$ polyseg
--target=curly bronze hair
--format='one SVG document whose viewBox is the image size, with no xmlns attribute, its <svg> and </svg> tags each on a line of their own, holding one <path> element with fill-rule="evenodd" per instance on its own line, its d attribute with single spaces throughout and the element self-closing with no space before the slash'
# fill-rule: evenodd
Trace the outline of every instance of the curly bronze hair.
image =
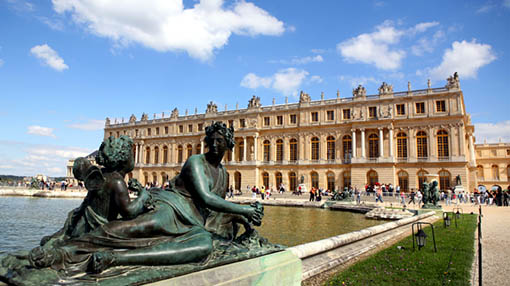
<svg viewBox="0 0 510 286">
<path fill-rule="evenodd" d="M 132 149 L 133 143 L 132 139 L 127 136 L 123 135 L 118 138 L 111 136 L 103 141 L 96 156 L 96 162 L 101 165 L 109 169 L 118 170 L 122 169 L 123 167 L 128 161 L 132 155 Z"/>
<path fill-rule="evenodd" d="M 224 137 L 227 143 L 227 146 L 231 151 L 235 145 L 234 135 L 234 131 L 233 127 L 228 128 L 224 123 L 218 121 L 213 123 L 205 128 L 206 136 L 204 140 L 207 144 L 209 142 L 212 135 L 216 132 L 217 132 Z"/>
</svg>

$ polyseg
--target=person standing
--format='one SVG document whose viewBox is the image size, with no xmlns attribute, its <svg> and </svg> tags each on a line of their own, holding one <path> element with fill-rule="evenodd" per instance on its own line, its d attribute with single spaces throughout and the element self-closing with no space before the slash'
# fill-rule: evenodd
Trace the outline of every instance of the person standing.
<svg viewBox="0 0 510 286">
<path fill-rule="evenodd" d="M 355 186 L 354 191 L 356 198 L 356 203 L 359 204 L 361 203 L 361 193 L 359 189 L 358 190 L 357 186 Z"/>
<path fill-rule="evenodd" d="M 379 200 L 382 204 L 383 203 L 382 194 L 382 188 L 379 186 L 375 186 L 376 190 L 376 204 Z"/>
<path fill-rule="evenodd" d="M 401 200 L 401 204 L 405 206 L 406 204 L 405 198 L 405 194 L 403 190 L 401 190 L 400 193 Z M 397 186 L 397 190 L 401 189 L 400 188 L 400 186 Z"/>
<path fill-rule="evenodd" d="M 266 186 L 262 185 L 260 191 L 261 199 L 264 200 L 265 194 L 265 187 Z"/>
</svg>

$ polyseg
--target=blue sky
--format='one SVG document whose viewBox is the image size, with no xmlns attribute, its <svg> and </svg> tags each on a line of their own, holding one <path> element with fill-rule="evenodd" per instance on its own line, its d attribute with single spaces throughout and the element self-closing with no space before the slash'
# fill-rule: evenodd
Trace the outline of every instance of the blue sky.
<svg viewBox="0 0 510 286">
<path fill-rule="evenodd" d="M 296 102 L 298 91 L 303 90 L 316 100 L 323 91 L 326 98 L 334 98 L 338 89 L 342 97 L 351 97 L 354 85 L 363 84 L 369 94 L 376 94 L 383 80 L 393 85 L 395 91 L 407 90 L 407 81 L 416 89 L 426 88 L 427 79 L 431 78 L 433 87 L 444 86 L 446 77 L 455 71 L 459 73 L 467 109 L 476 127 L 477 142 L 510 141 L 510 125 L 507 83 L 510 79 L 510 0 L 488 1 L 255 1 L 192 1 L 148 0 L 143 1 L 69 0 L 38 1 L 24 0 L 0 0 L 0 94 L 2 101 L 0 108 L 0 174 L 64 176 L 67 159 L 87 154 L 97 148 L 102 140 L 105 117 L 127 120 L 131 114 L 169 114 L 176 106 L 182 115 L 186 111 L 204 113 L 208 101 L 215 101 L 221 111 L 226 104 L 230 110 L 238 104 L 243 109 L 253 94 L 260 97 L 263 105 L 270 105 L 273 99 L 282 104 L 287 96 L 290 102 Z"/>
</svg>

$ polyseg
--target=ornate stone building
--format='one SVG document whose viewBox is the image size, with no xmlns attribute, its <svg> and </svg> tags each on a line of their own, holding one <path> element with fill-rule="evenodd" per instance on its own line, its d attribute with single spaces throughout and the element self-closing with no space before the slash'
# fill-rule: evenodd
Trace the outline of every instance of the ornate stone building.
<svg viewBox="0 0 510 286">
<path fill-rule="evenodd" d="M 473 136 L 474 128 L 466 111 L 458 76 L 449 77 L 445 87 L 431 88 L 430 81 L 426 90 L 411 90 L 410 83 L 406 92 L 394 92 L 391 86 L 384 82 L 376 95 L 367 95 L 364 86 L 353 89 L 353 97 L 341 98 L 338 91 L 335 99 L 325 99 L 322 93 L 319 100 L 312 100 L 308 94 L 301 92 L 299 102 L 295 103 L 275 104 L 262 106 L 258 97 L 251 98 L 246 108 L 220 111 L 212 101 L 208 105 L 204 114 L 180 114 L 176 108 L 170 115 L 155 114 L 151 120 L 146 113 L 138 121 L 133 114 L 128 122 L 106 119 L 105 136 L 129 135 L 135 140 L 136 167 L 130 176 L 138 179 L 144 184 L 148 182 L 161 182 L 178 174 L 182 165 L 189 156 L 204 152 L 204 127 L 215 121 L 221 121 L 235 128 L 236 148 L 225 156 L 224 163 L 228 171 L 230 184 L 237 189 L 245 190 L 247 185 L 278 186 L 281 182 L 291 190 L 297 187 L 299 178 L 304 177 L 304 184 L 330 189 L 351 185 L 361 187 L 374 182 L 399 184 L 405 190 L 416 189 L 428 174 L 438 174 L 441 188 L 453 187 L 455 176 L 460 175 L 465 189 L 472 189 L 477 186 L 475 149 Z"/>
<path fill-rule="evenodd" d="M 498 185 L 504 189 L 510 185 L 510 143 L 497 143 L 489 144 L 485 143 L 475 145 L 476 154 L 477 172 L 476 171 L 478 185 L 482 185 L 489 189 L 493 186 Z"/>
</svg>

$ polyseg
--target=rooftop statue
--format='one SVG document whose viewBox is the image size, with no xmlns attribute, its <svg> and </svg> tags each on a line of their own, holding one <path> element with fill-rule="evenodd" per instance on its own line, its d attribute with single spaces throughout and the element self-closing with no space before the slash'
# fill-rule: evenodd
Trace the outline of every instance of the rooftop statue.
<svg viewBox="0 0 510 286">
<path fill-rule="evenodd" d="M 174 108 L 171 113 L 171 114 L 170 118 L 174 119 L 178 118 L 179 114 L 179 112 L 177 108 Z"/>
<path fill-rule="evenodd" d="M 132 123 L 136 122 L 136 117 L 133 113 L 130 117 L 129 122 Z"/>
<path fill-rule="evenodd" d="M 207 104 L 206 114 L 213 113 L 217 113 L 218 111 L 217 105 L 212 101 L 209 101 L 211 102 Z"/>
<path fill-rule="evenodd" d="M 249 99 L 248 105 L 248 109 L 261 107 L 260 98 L 261 97 L 256 97 L 254 94 L 250 100 Z"/>
<path fill-rule="evenodd" d="M 391 85 L 389 85 L 385 82 L 383 82 L 381 86 L 378 88 L 379 94 L 380 95 L 390 94 L 393 93 L 393 86 Z"/>
<path fill-rule="evenodd" d="M 366 96 L 366 91 L 365 87 L 364 87 L 361 85 L 360 84 L 357 88 L 353 89 L 353 96 L 355 97 L 362 96 Z"/>
<path fill-rule="evenodd" d="M 76 175 L 85 181 L 89 194 L 80 207 L 70 213 L 63 229 L 49 238 L 43 239 L 40 246 L 27 253 L 9 254 L 0 258 L 0 280 L 15 285 L 56 285 L 60 284 L 86 285 L 92 281 L 97 284 L 120 285 L 139 285 L 282 250 L 282 246 L 270 244 L 267 240 L 259 236 L 254 227 L 262 224 L 263 208 L 260 204 L 240 205 L 224 200 L 228 185 L 227 173 L 221 162 L 226 151 L 234 147 L 233 129 L 220 122 L 216 122 L 206 128 L 205 141 L 209 149 L 206 154 L 193 155 L 187 160 L 179 174 L 171 180 L 168 189 L 153 188 L 147 191 L 135 180 L 131 180 L 127 186 L 124 180 L 125 174 L 132 170 L 133 153 L 128 151 L 130 139 L 109 137 L 101 146 L 97 162 L 105 167 L 100 169 L 89 165 L 86 161 L 77 158 L 75 167 Z M 131 202 L 127 194 L 128 188 L 138 192 L 138 198 Z M 242 235 L 238 234 L 241 224 L 246 229 Z"/>
<path fill-rule="evenodd" d="M 451 89 L 459 89 L 460 87 L 460 82 L 459 77 L 457 72 L 456 71 L 453 75 L 453 76 L 448 77 L 447 80 L 446 88 Z"/>
<path fill-rule="evenodd" d="M 148 119 L 148 114 L 144 113 L 142 113 L 141 120 L 142 121 L 147 121 Z"/>
<path fill-rule="evenodd" d="M 311 96 L 310 98 L 309 94 L 305 93 L 302 91 L 300 93 L 300 98 L 299 103 L 307 103 L 311 102 Z"/>
</svg>

